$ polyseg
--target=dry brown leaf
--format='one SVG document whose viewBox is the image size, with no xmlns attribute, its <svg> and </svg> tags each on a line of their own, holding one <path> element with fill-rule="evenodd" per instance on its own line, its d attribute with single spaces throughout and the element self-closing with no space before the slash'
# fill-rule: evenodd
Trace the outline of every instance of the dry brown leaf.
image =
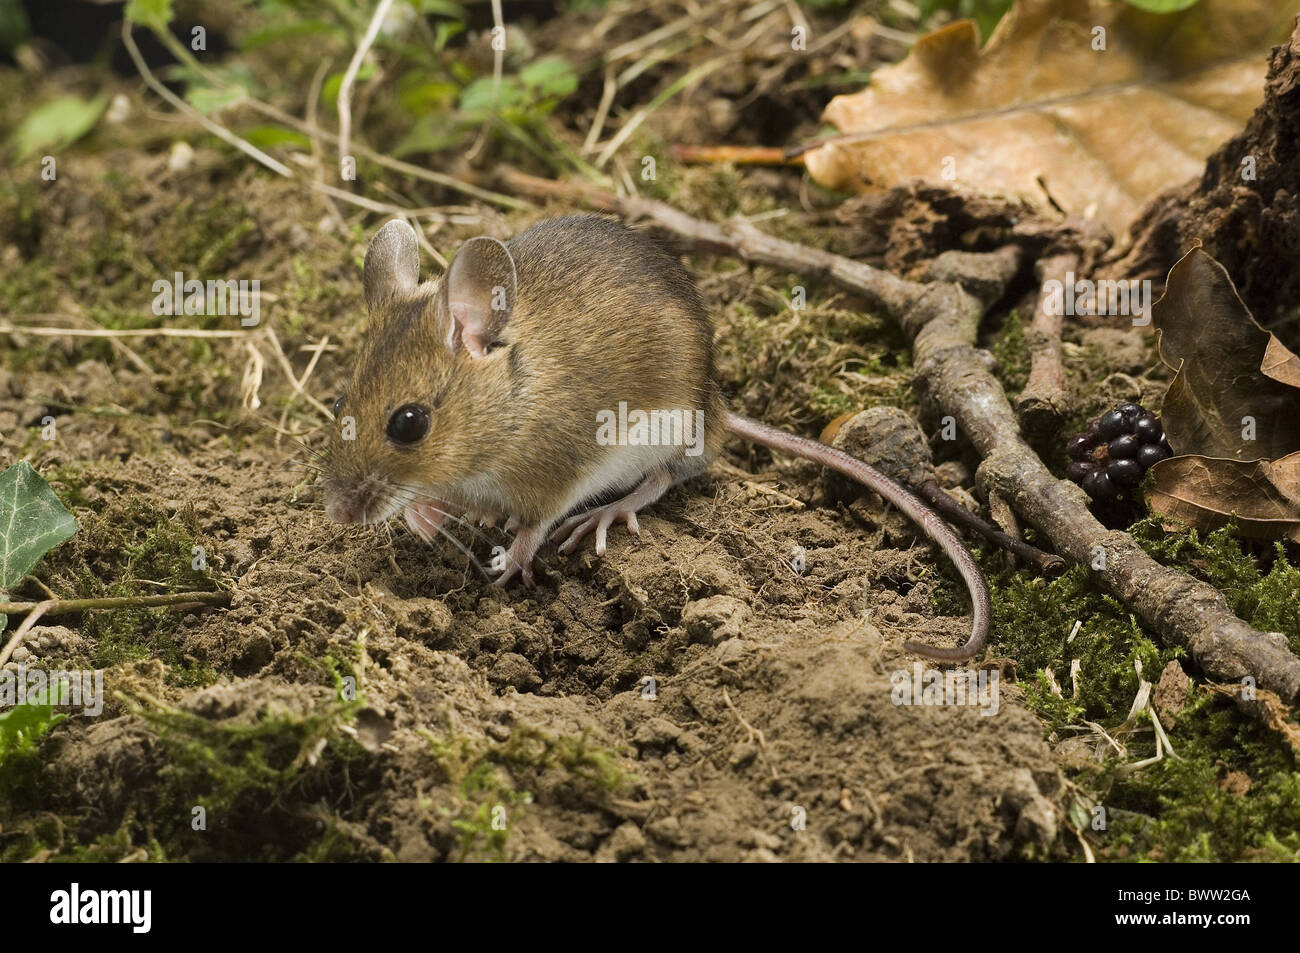
<svg viewBox="0 0 1300 953">
<path fill-rule="evenodd" d="M 1177 456 L 1161 461 L 1152 467 L 1146 495 L 1150 509 L 1206 531 L 1216 529 L 1231 521 L 1236 523 L 1236 535 L 1252 538 L 1300 542 L 1300 451 L 1274 461 L 1265 460 L 1243 461 L 1194 455 Z"/>
<path fill-rule="evenodd" d="M 1169 274 L 1164 295 L 1154 305 L 1152 315 L 1161 361 L 1177 372 L 1163 401 L 1162 420 L 1167 438 L 1176 454 L 1195 453 L 1238 460 L 1277 459 L 1300 449 L 1300 360 L 1254 319 L 1222 265 L 1198 246 L 1177 262 Z"/>
<path fill-rule="evenodd" d="M 1091 215 L 1121 235 L 1145 199 L 1170 186 L 1202 174 L 1206 156 L 1241 127 L 1261 100 L 1269 47 L 1288 36 L 1297 10 L 1294 0 L 1203 0 L 1183 13 L 1154 15 L 1111 0 L 1017 0 L 982 51 L 974 22 L 961 20 L 919 39 L 904 62 L 877 71 L 864 91 L 832 99 L 823 117 L 847 135 L 805 153 L 804 161 L 816 181 L 841 191 L 860 192 L 917 179 L 947 181 L 1017 195 L 1043 208 L 1054 204 L 1068 212 Z M 1105 28 L 1105 51 L 1093 50 L 1095 28 Z"/>
</svg>

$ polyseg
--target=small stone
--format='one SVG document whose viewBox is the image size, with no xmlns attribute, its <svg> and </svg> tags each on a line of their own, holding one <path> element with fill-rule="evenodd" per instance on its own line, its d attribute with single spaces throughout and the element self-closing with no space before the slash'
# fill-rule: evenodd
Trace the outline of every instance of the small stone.
<svg viewBox="0 0 1300 953">
<path fill-rule="evenodd" d="M 954 460 L 949 460 L 936 465 L 935 470 L 936 479 L 943 488 L 948 490 L 966 485 L 971 481 L 971 471 L 964 463 Z"/>
<path fill-rule="evenodd" d="M 647 830 L 652 836 L 673 846 L 684 846 L 688 841 L 686 833 L 682 828 L 677 816 L 669 815 L 658 819 L 647 825 Z"/>
<path fill-rule="evenodd" d="M 123 122 L 129 117 L 132 110 L 130 99 L 124 93 L 118 93 L 112 99 L 105 113 L 105 122 L 116 124 Z"/>
<path fill-rule="evenodd" d="M 715 647 L 715 657 L 720 664 L 726 664 L 739 661 L 747 651 L 743 640 L 738 638 L 730 638 Z"/>
<path fill-rule="evenodd" d="M 22 662 L 29 658 L 31 653 L 28 647 L 24 645 L 14 650 L 11 656 L 11 659 L 16 662 Z"/>
<path fill-rule="evenodd" d="M 194 149 L 187 143 L 183 141 L 177 141 L 171 148 L 168 159 L 168 169 L 172 172 L 181 172 L 187 170 L 193 165 L 196 155 Z"/>
<path fill-rule="evenodd" d="M 752 762 L 758 753 L 758 747 L 754 742 L 738 742 L 733 748 L 728 761 L 729 766 L 733 768 L 743 768 Z"/>
</svg>

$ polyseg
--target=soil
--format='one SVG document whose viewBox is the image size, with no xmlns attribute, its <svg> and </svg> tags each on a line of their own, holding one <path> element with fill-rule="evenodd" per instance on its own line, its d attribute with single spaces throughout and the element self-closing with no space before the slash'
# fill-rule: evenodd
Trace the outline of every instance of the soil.
<svg viewBox="0 0 1300 953">
<path fill-rule="evenodd" d="M 127 353 L 74 337 L 47 344 L 14 334 L 21 361 L 0 380 L 1 465 L 29 456 L 78 516 L 79 535 L 49 556 L 41 578 L 56 591 L 95 594 L 143 579 L 231 591 L 230 609 L 127 614 L 111 625 L 90 613 L 33 630 L 34 654 L 47 663 L 103 664 L 110 701 L 100 718 L 73 717 L 53 730 L 41 781 L 48 809 L 76 822 L 68 841 L 116 858 L 144 850 L 192 859 L 311 856 L 328 829 L 331 856 L 412 860 L 494 856 L 533 860 L 995 860 L 1057 851 L 1065 785 L 1017 686 L 1004 680 L 996 716 L 968 708 L 894 705 L 890 673 L 912 669 L 900 646 L 907 638 L 961 642 L 969 620 L 936 612 L 940 557 L 903 519 L 872 500 L 833 504 L 818 469 L 800 464 L 752 476 L 747 449 L 733 446 L 726 469 L 679 488 L 642 517 L 640 539 L 615 530 L 605 557 L 542 550 L 538 588 L 498 590 L 452 546 L 425 546 L 403 528 L 343 528 L 326 520 L 300 443 L 277 434 L 275 419 L 292 394 L 262 338 L 261 412 L 239 410 L 245 347 L 217 339 L 202 354 L 166 339 L 124 339 L 148 374 Z M 129 197 L 123 237 L 146 256 L 164 252 L 179 190 L 190 219 L 218 219 L 234 185 L 253 224 L 228 256 L 229 274 L 264 274 L 264 289 L 288 281 L 290 261 L 311 260 L 322 285 L 300 324 L 278 303 L 267 318 L 300 375 L 310 357 L 299 350 L 326 335 L 341 344 L 323 356 L 308 389 L 327 400 L 359 340 L 360 280 L 353 232 L 318 228 L 300 192 L 261 177 L 227 181 L 219 158 L 200 147 L 193 170 L 175 176 L 161 155 L 68 160 L 69 186 L 43 196 L 42 230 L 30 246 L 7 245 L 10 258 L 85 257 L 90 236 L 116 215 L 103 192 L 78 186 L 116 165 L 117 195 Z M 339 707 L 339 673 L 355 678 L 356 695 L 314 763 L 296 773 L 274 759 L 275 843 L 261 836 L 269 795 L 235 778 L 228 804 L 211 807 L 223 782 L 211 768 L 184 768 L 196 742 L 218 753 L 246 727 L 285 717 L 295 724 Z M 289 418 L 307 444 L 319 439 L 320 421 L 299 400 Z M 460 534 L 481 562 L 504 535 L 488 530 Z M 719 312 L 740 292 L 725 279 L 705 286 Z M 182 824 L 197 806 L 208 810 L 208 836 L 191 836 Z M 724 347 L 722 373 L 739 390 L 744 371 Z M 503 839 L 475 811 L 507 810 Z M 186 573 L 193 546 L 202 547 L 207 568 Z M 56 417 L 57 439 L 37 438 L 44 416 Z M 795 546 L 807 553 L 801 573 L 791 566 Z M 123 556 L 153 546 L 151 560 Z"/>
<path fill-rule="evenodd" d="M 329 421 L 289 381 L 328 407 L 345 379 L 364 332 L 360 266 L 368 238 L 385 218 L 301 187 L 337 175 L 326 151 L 277 147 L 302 181 L 276 177 L 160 107 L 130 70 L 116 79 L 67 63 L 45 76 L 0 70 L 0 126 L 9 127 L 51 90 L 122 92 L 131 108 L 58 156 L 58 182 L 39 181 L 36 160 L 0 180 L 0 322 L 62 328 L 240 330 L 236 317 L 153 315 L 151 283 L 175 273 L 261 280 L 262 324 L 242 338 L 85 337 L 0 333 L 0 468 L 29 459 L 76 516 L 80 529 L 7 596 L 22 600 L 214 590 L 230 593 L 228 608 L 98 611 L 42 619 L 23 645 L 28 663 L 103 671 L 108 697 L 102 715 L 63 719 L 0 783 L 0 859 L 128 860 L 935 861 L 1078 859 L 1091 804 L 1105 803 L 1117 831 L 1088 833 L 1103 859 L 1293 857 L 1300 838 L 1293 755 L 1274 736 L 1201 690 L 1184 700 L 1174 656 L 1078 572 L 1047 583 L 981 550 L 995 593 L 995 633 L 980 669 L 999 676 L 998 708 L 895 704 L 897 684 L 914 676 L 906 639 L 956 644 L 969 633 L 966 597 L 945 559 L 899 514 L 806 466 L 732 443 L 710 473 L 676 489 L 640 517 L 640 538 L 613 529 L 607 554 L 540 552 L 538 586 L 495 589 L 480 568 L 504 534 L 462 525 L 456 545 L 424 545 L 402 525 L 348 529 L 326 519 L 312 470 Z M 666 158 L 648 192 L 702 217 L 762 216 L 784 236 L 919 275 L 940 248 L 983 249 L 1014 238 L 1035 256 L 1062 245 L 1100 255 L 1091 231 L 1025 223 L 1014 204 L 912 188 L 847 203 L 809 187 L 798 170 L 676 166 L 668 144 L 801 142 L 817 134 L 821 105 L 905 47 L 857 26 L 790 69 L 784 20 L 777 57 L 757 46 L 661 107 L 629 145 Z M 690 260 L 716 326 L 717 374 L 738 410 L 812 437 L 843 412 L 884 404 L 918 412 L 902 335 L 838 288 L 725 260 Z M 1065 342 L 1077 423 L 1125 399 L 1154 400 L 1163 390 L 1149 345 L 1131 332 L 1086 327 Z M 364 163 L 355 190 L 374 200 L 444 211 L 424 220 L 427 241 L 445 257 L 472 235 L 508 236 L 567 206 L 508 212 Z M 1233 540 L 1161 537 L 1167 560 L 1220 572 L 1242 599 L 1300 637 L 1284 558 L 1268 583 Z M 1159 705 L 1178 719 L 1180 757 L 1112 781 L 1114 742 L 1096 727 L 1124 725 L 1144 669 L 1162 678 Z M 299 60 L 252 62 L 277 105 L 300 117 L 321 55 L 307 36 Z M 535 25 L 532 44 L 582 63 L 602 12 L 577 8 Z M 1021 325 L 1004 302 L 984 336 L 1008 388 L 1029 369 Z M 355 125 L 376 148 L 400 141 L 411 118 L 362 83 Z M 593 72 L 548 118 L 575 150 L 592 123 L 604 81 Z M 943 486 L 974 508 L 976 456 L 957 441 L 932 441 Z M 675 64 L 648 66 L 617 122 L 714 49 L 700 42 Z M 642 19 L 614 24 L 606 42 L 631 41 L 683 14 L 670 4 L 643 3 Z M 542 176 L 554 171 L 515 144 L 492 142 L 520 166 Z M 1147 757 L 1152 741 L 1125 727 L 1131 760 Z M 839 14 L 809 10 L 816 37 L 829 33 Z M 263 118 L 233 111 L 222 118 L 246 132 Z M 792 288 L 807 284 L 808 308 L 791 309 Z M 738 39 L 752 27 L 718 22 Z"/>
</svg>

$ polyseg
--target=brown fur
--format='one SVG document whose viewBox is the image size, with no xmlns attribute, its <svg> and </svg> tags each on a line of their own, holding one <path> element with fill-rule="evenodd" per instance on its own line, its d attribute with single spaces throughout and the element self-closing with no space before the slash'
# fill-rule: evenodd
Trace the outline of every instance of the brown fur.
<svg viewBox="0 0 1300 953">
<path fill-rule="evenodd" d="M 508 242 L 518 281 L 516 304 L 495 347 L 479 360 L 445 346 L 449 319 L 445 298 L 433 282 L 386 295 L 367 261 L 367 297 L 371 302 L 371 324 L 340 411 L 356 420 L 356 440 L 342 441 L 336 428 L 326 479 L 327 494 L 372 493 L 378 506 L 383 495 L 419 485 L 428 495 L 474 509 L 496 509 L 474 493 L 474 479 L 490 472 L 507 492 L 506 513 L 532 525 L 553 520 L 572 489 L 610 453 L 625 449 L 596 443 L 597 411 L 628 408 L 704 410 L 706 453 L 694 459 L 679 452 L 670 472 L 679 480 L 703 469 L 721 448 L 724 407 L 713 378 L 711 325 L 696 287 L 683 266 L 642 233 L 594 216 L 547 220 Z M 430 436 L 413 446 L 399 446 L 386 437 L 387 420 L 397 406 L 417 402 L 433 408 Z"/>
</svg>

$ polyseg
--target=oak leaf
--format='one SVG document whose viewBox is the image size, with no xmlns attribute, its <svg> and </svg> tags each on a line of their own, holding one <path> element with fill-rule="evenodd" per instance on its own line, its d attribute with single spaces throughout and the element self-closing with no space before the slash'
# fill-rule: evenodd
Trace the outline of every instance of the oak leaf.
<svg viewBox="0 0 1300 953">
<path fill-rule="evenodd" d="M 951 182 L 1019 196 L 1038 206 L 1091 216 L 1121 235 L 1147 197 L 1202 173 L 1207 155 L 1240 129 L 1261 100 L 1269 47 L 1289 35 L 1297 5 L 1286 0 L 1204 0 L 1179 13 L 1151 14 L 1114 0 L 1017 0 L 982 50 L 974 22 L 958 21 L 920 38 L 904 61 L 876 71 L 864 91 L 832 99 L 823 116 L 843 134 L 802 155 L 811 175 L 824 186 L 853 193 L 886 188 L 914 179 Z"/>
</svg>

